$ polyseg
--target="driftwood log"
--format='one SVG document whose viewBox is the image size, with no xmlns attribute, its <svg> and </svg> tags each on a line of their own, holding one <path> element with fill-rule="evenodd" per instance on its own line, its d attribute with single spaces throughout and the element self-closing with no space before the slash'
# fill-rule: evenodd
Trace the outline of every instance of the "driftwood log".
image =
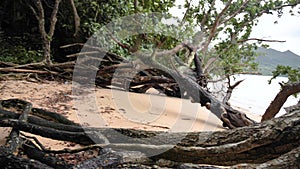
<svg viewBox="0 0 300 169">
<path fill-rule="evenodd" d="M 149 168 L 153 167 L 180 168 L 219 168 L 216 166 L 229 166 L 233 168 L 297 168 L 300 163 L 300 109 L 294 108 L 287 115 L 267 121 L 261 123 L 229 130 L 210 132 L 175 133 L 169 132 L 147 131 L 128 129 L 122 129 L 82 127 L 60 115 L 53 112 L 49 112 L 42 109 L 32 108 L 30 103 L 22 100 L 14 99 L 1 101 L 0 118 L 0 127 L 13 127 L 13 129 L 6 144 L 0 147 L 0 168 L 95 168 L 99 167 L 108 168 Z M 28 136 L 24 132 L 30 133 L 54 139 L 75 142 L 83 145 L 82 148 L 74 150 L 66 149 L 55 151 L 45 149 L 38 140 Z M 78 158 L 76 163 L 72 163 L 61 156 L 79 156 L 83 152 L 96 152 L 97 155 L 87 159 L 82 159 Z M 166 151 L 150 156 L 152 152 L 161 149 L 166 149 Z M 130 138 L 130 141 L 120 138 L 120 134 Z M 91 135 L 97 137 L 98 142 L 95 144 Z M 159 139 L 155 138 L 159 135 Z"/>
</svg>

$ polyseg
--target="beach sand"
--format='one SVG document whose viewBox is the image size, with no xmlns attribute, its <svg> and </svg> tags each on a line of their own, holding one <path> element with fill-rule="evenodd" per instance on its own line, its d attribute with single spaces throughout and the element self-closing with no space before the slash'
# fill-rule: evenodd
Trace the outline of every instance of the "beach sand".
<svg viewBox="0 0 300 169">
<path fill-rule="evenodd" d="M 146 94 L 140 94 L 108 89 L 95 88 L 80 90 L 82 92 L 72 91 L 71 83 L 62 83 L 53 81 L 41 82 L 38 83 L 25 81 L 2 81 L 0 85 L 0 99 L 5 99 L 18 98 L 31 102 L 33 107 L 40 108 L 59 113 L 76 122 L 84 126 L 99 127 L 122 128 L 129 128 L 145 130 L 166 131 L 172 132 L 189 131 L 212 131 L 223 130 L 221 121 L 204 107 L 202 107 L 198 104 L 192 103 L 188 100 L 167 97 L 162 95 L 158 95 L 157 91 L 153 90 Z M 75 148 L 80 146 L 66 142 L 53 140 L 47 138 L 37 137 L 46 148 L 57 149 L 61 149 L 67 147 L 71 147 Z M 0 128 L 0 144 L 4 144 L 6 138 L 10 132 L 10 128 Z"/>
</svg>

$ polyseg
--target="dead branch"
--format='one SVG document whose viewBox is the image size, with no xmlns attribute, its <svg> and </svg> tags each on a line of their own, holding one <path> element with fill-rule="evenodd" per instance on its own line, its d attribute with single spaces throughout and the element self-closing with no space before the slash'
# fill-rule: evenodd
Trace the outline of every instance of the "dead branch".
<svg viewBox="0 0 300 169">
<path fill-rule="evenodd" d="M 7 119 L 5 120 L 1 120 L 0 125 L 2 127 L 12 127 L 18 130 L 24 131 L 25 132 L 29 132 L 33 134 L 39 135 L 45 137 L 58 140 L 69 141 L 85 145 L 95 143 L 83 132 L 71 132 L 58 130 L 50 128 L 43 127 L 28 123 L 12 119 Z"/>
<path fill-rule="evenodd" d="M 0 71 L 5 72 L 11 72 L 26 73 L 31 73 L 46 74 L 51 74 L 58 75 L 58 74 L 57 72 L 49 71 L 34 70 L 26 69 L 22 69 L 6 68 L 0 68 Z"/>
<path fill-rule="evenodd" d="M 29 159 L 24 158 L 10 155 L 2 155 L 2 153 L 0 153 L 0 162 L 1 160 L 0 167 L 3 168 L 24 168 L 41 169 L 53 169 L 53 168 L 47 165 L 35 160 Z M 3 152 L 2 149 L 1 152 Z M 0 148 L 1 150 L 1 146 Z"/>
<path fill-rule="evenodd" d="M 224 98 L 223 99 L 223 103 L 229 105 L 230 105 L 229 102 L 230 99 L 234 88 L 238 86 L 240 83 L 244 81 L 245 80 L 240 80 L 235 83 L 236 84 L 231 85 L 231 83 L 230 76 L 227 76 L 228 84 L 228 86 L 226 94 Z"/>
<path fill-rule="evenodd" d="M 287 41 L 283 40 L 270 40 L 266 39 L 252 38 L 248 38 L 250 39 L 240 40 L 239 39 L 238 43 L 243 43 L 248 41 L 252 41 L 267 42 L 278 42 L 283 43 Z"/>
</svg>

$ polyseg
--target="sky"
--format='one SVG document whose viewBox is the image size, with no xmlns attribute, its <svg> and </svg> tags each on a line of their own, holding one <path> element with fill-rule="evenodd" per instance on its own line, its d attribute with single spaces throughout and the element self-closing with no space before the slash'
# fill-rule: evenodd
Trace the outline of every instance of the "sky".
<svg viewBox="0 0 300 169">
<path fill-rule="evenodd" d="M 283 40 L 287 42 L 282 43 L 274 42 L 270 43 L 266 43 L 272 48 L 283 52 L 289 50 L 296 54 L 300 55 L 300 15 L 291 16 L 288 12 L 289 12 L 289 9 L 285 9 L 282 17 L 278 19 L 277 15 L 269 15 L 265 14 L 260 18 L 259 19 L 258 25 L 254 27 L 251 34 L 251 38 L 267 39 L 274 40 Z M 185 10 L 180 10 L 179 11 L 177 7 L 175 7 L 169 11 L 175 16 L 177 16 L 182 18 L 182 12 Z M 183 4 L 184 4 L 184 0 L 176 0 L 176 5 Z M 275 21 L 278 21 L 278 23 L 274 24 Z"/>
<path fill-rule="evenodd" d="M 280 51 L 284 51 L 289 50 L 299 55 L 300 57 L 300 15 L 292 16 L 287 12 L 290 11 L 286 9 L 282 17 L 278 19 L 279 18 L 275 15 L 264 15 L 259 19 L 259 23 L 256 27 L 255 26 L 251 35 L 252 37 L 269 39 L 284 40 L 287 42 L 283 43 L 267 43 L 271 46 L 269 47 Z M 279 24 L 274 24 L 274 23 L 277 19 L 278 23 Z"/>
</svg>

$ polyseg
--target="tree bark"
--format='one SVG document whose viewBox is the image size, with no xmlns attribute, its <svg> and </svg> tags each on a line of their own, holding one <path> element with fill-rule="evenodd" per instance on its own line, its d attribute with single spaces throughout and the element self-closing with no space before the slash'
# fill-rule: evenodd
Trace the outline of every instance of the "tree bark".
<svg viewBox="0 0 300 169">
<path fill-rule="evenodd" d="M 33 169 L 53 169 L 53 168 L 47 165 L 35 160 L 29 159 L 24 158 L 10 155 L 9 156 L 5 156 L 0 153 L 0 168 L 5 168 L 22 169 L 28 168 Z"/>
<path fill-rule="evenodd" d="M 51 129 L 43 126 L 43 124 L 38 125 L 34 125 L 29 122 L 30 116 L 28 116 L 28 122 L 16 119 L 20 116 L 11 116 L 13 119 L 7 117 L 7 111 L 1 111 L 0 126 L 12 127 L 16 130 L 29 132 L 54 139 L 69 141 L 89 145 L 78 151 L 81 151 L 97 147 L 114 150 L 114 154 L 108 155 L 102 154 L 95 159 L 82 164 L 82 166 L 94 165 L 108 165 L 102 160 L 113 160 L 110 167 L 122 165 L 126 166 L 127 162 L 139 165 L 152 165 L 164 159 L 172 162 L 167 167 L 182 166 L 183 163 L 192 163 L 199 167 L 198 164 L 205 164 L 227 166 L 236 165 L 247 162 L 247 166 L 269 166 L 274 165 L 284 169 L 287 166 L 293 166 L 299 163 L 300 126 L 300 109 L 296 108 L 286 115 L 262 123 L 245 127 L 229 130 L 213 132 L 198 132 L 186 133 L 182 132 L 176 133 L 169 132 L 147 131 L 128 129 L 96 128 L 83 128 L 86 133 L 79 131 L 70 132 L 62 128 L 58 130 Z M 31 148 L 35 146 L 27 146 L 31 144 L 26 143 L 22 148 L 28 152 L 31 152 L 29 156 L 35 159 L 43 156 L 43 160 L 38 160 L 49 166 L 54 166 L 53 160 L 47 154 L 44 150 L 36 150 Z M 142 157 L 142 161 L 136 161 L 132 158 L 128 161 L 124 163 L 123 157 L 119 159 L 120 153 L 132 152 L 131 157 Z M 11 160 L 15 159 L 8 159 L 7 153 L 11 155 L 11 151 L 6 150 L 0 152 L 0 161 Z M 95 135 L 102 136 L 103 142 L 95 145 L 91 137 Z M 147 157 L 149 151 L 166 149 L 166 151 L 151 157 Z M 68 124 L 69 128 L 78 128 L 78 125 Z M 124 135 L 131 138 L 130 140 L 122 139 Z M 118 132 L 122 137 L 112 133 Z M 60 166 L 62 168 L 68 164 Z M 6 113 L 2 116 L 2 112 Z"/>
<path fill-rule="evenodd" d="M 77 36 L 80 29 L 80 18 L 78 14 L 76 6 L 74 2 L 74 0 L 70 0 L 70 4 L 72 8 L 73 12 L 74 20 L 74 24 L 75 30 L 74 34 L 75 38 Z"/>
<path fill-rule="evenodd" d="M 43 5 L 41 0 L 37 0 L 35 3 L 36 9 L 30 5 L 28 4 L 31 9 L 33 12 L 38 22 L 38 25 L 41 36 L 43 42 L 44 54 L 43 52 L 44 61 L 47 65 L 51 65 L 51 43 L 54 33 L 57 20 L 57 14 L 59 7 L 60 1 L 62 0 L 55 0 L 50 20 L 50 24 L 48 34 L 46 31 L 45 19 L 45 15 Z"/>
<path fill-rule="evenodd" d="M 300 115 L 299 114 L 300 110 L 289 115 L 293 118 L 284 117 L 286 118 L 280 118 L 257 125 L 249 127 L 246 127 L 229 131 L 216 132 L 203 136 L 204 133 L 194 136 L 194 141 L 190 141 L 193 139 L 182 140 L 184 142 L 169 151 L 159 155 L 159 158 L 166 158 L 173 161 L 177 161 L 197 163 L 201 163 L 219 165 L 234 165 L 238 163 L 263 163 L 278 157 L 279 154 L 283 154 L 293 150 L 293 149 L 297 148 L 300 142 L 299 132 L 299 123 L 298 125 Z"/>
</svg>

